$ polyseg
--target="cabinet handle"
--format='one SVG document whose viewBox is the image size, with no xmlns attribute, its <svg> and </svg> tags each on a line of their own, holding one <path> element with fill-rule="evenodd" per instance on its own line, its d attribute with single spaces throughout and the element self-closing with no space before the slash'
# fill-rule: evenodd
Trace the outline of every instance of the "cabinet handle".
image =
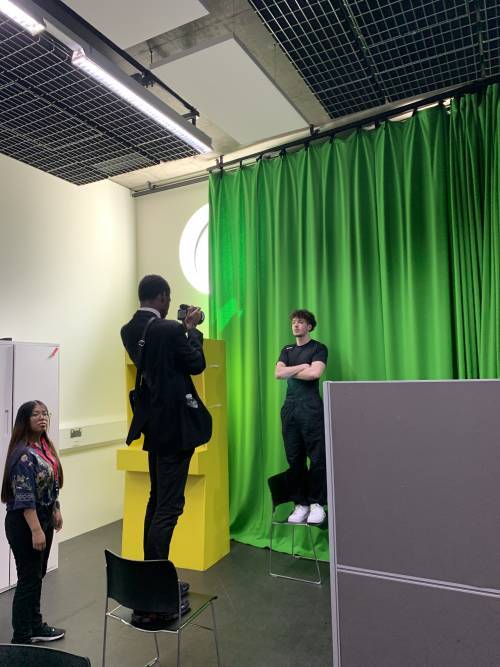
<svg viewBox="0 0 500 667">
<path fill-rule="evenodd" d="M 9 436 L 10 432 L 10 428 L 9 417 L 10 411 L 7 409 L 5 409 L 5 436 Z"/>
<path fill-rule="evenodd" d="M 210 364 L 209 363 L 208 368 L 218 368 L 221 366 L 218 364 Z"/>
<path fill-rule="evenodd" d="M 222 404 L 221 403 L 218 403 L 216 404 L 209 405 L 206 407 L 211 408 L 218 408 L 222 407 Z"/>
</svg>

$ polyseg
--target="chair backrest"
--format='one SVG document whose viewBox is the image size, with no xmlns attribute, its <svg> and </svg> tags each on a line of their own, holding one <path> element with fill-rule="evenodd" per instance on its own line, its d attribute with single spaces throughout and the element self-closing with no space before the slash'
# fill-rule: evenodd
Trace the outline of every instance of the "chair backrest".
<svg viewBox="0 0 500 667">
<path fill-rule="evenodd" d="M 0 644 L 0 667 L 13 667 L 17 666 L 21 667 L 91 667 L 90 660 L 86 657 L 77 656 L 63 651 L 46 647 L 27 645 Z"/>
<path fill-rule="evenodd" d="M 288 470 L 277 474 L 267 479 L 271 494 L 273 506 L 273 510 L 279 505 L 291 501 L 291 492 L 289 486 L 289 481 Z"/>
<path fill-rule="evenodd" d="M 177 608 L 179 603 L 179 590 L 177 573 L 173 564 L 167 560 L 152 560 L 144 561 L 125 559 L 108 550 L 105 550 L 107 569 L 107 596 L 127 608 L 161 612 L 170 611 Z"/>
</svg>

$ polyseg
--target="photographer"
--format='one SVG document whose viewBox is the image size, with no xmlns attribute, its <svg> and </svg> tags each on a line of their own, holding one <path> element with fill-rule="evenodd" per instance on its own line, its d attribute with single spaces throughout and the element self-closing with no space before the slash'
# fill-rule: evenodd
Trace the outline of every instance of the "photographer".
<svg viewBox="0 0 500 667">
<path fill-rule="evenodd" d="M 170 305 L 170 288 L 165 279 L 156 275 L 147 275 L 140 281 L 138 289 L 140 307 L 129 322 L 121 328 L 121 338 L 126 349 L 137 368 L 139 351 L 139 340 L 145 339 L 141 363 L 143 382 L 135 406 L 128 442 L 139 437 L 141 430 L 144 434 L 144 448 L 148 453 L 151 489 L 144 522 L 144 556 L 147 560 L 168 559 L 170 543 L 176 523 L 184 508 L 184 493 L 190 461 L 195 448 L 184 438 L 181 414 L 181 408 L 189 396 L 192 385 L 190 375 L 202 373 L 205 368 L 205 360 L 202 347 L 203 335 L 196 328 L 204 316 L 199 308 L 188 307 L 183 323 L 165 319 Z M 159 614 L 135 611 L 133 621 L 138 625 L 152 629 L 168 619 Z M 181 591 L 184 595 L 190 587 L 184 582 L 180 582 Z"/>
</svg>

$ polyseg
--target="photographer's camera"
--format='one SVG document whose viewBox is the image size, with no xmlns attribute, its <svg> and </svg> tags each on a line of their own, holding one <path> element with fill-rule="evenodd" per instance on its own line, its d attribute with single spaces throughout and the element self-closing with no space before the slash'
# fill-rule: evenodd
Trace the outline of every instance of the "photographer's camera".
<svg viewBox="0 0 500 667">
<path fill-rule="evenodd" d="M 197 307 L 195 306 L 184 304 L 180 304 L 177 315 L 177 319 L 181 321 L 182 323 L 185 320 L 188 313 L 190 309 L 195 308 Z M 205 316 L 204 312 L 200 309 L 200 314 L 201 316 L 199 321 L 200 325 L 204 320 Z"/>
</svg>

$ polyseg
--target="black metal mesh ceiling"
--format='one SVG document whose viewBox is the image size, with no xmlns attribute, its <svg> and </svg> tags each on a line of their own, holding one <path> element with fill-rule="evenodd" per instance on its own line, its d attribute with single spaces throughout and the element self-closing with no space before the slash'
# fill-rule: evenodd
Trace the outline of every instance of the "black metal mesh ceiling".
<svg viewBox="0 0 500 667">
<path fill-rule="evenodd" d="M 332 117 L 338 117 L 419 94 L 499 74 L 500 40 L 499 34 L 500 0 L 251 0 L 255 10 L 306 82 Z"/>
<path fill-rule="evenodd" d="M 0 14 L 0 152 L 78 185 L 88 183 L 148 166 L 197 154 L 195 150 L 71 64 L 71 51 L 56 39 L 45 33 L 34 37 Z"/>
</svg>

